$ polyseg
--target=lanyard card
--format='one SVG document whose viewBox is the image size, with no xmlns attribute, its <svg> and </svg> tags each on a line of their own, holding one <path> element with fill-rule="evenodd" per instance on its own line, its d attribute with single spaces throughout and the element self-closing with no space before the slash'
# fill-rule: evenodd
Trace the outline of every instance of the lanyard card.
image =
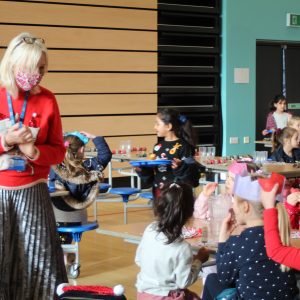
<svg viewBox="0 0 300 300">
<path fill-rule="evenodd" d="M 25 159 L 24 159 L 20 157 L 11 157 L 11 164 L 8 169 L 9 170 L 15 170 L 21 172 L 25 171 L 26 167 L 26 163 Z"/>
</svg>

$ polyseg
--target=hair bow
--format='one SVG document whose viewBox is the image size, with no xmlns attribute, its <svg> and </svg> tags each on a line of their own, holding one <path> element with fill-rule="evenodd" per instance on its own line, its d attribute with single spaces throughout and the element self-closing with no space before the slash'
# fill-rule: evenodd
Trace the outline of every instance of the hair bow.
<svg viewBox="0 0 300 300">
<path fill-rule="evenodd" d="M 185 124 L 187 120 L 186 116 L 180 114 L 178 117 L 179 121 L 181 124 Z"/>
</svg>

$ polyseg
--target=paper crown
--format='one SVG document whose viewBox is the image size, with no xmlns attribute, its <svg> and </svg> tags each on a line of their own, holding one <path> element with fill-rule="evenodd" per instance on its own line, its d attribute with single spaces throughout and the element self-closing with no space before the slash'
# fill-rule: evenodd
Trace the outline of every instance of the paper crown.
<svg viewBox="0 0 300 300">
<path fill-rule="evenodd" d="M 273 188 L 275 184 L 277 184 L 279 185 L 276 195 L 281 194 L 283 191 L 284 186 L 285 182 L 285 178 L 283 175 L 276 173 L 271 173 L 271 176 L 267 178 L 259 178 L 258 181 L 262 189 L 267 192 L 270 192 Z"/>
<path fill-rule="evenodd" d="M 260 201 L 260 195 L 261 189 L 259 184 L 257 180 L 252 180 L 252 176 L 245 176 L 237 175 L 235 178 L 234 183 L 233 194 L 238 196 L 246 200 L 253 201 L 257 202 Z"/>
<path fill-rule="evenodd" d="M 229 171 L 234 174 L 237 175 L 246 176 L 248 173 L 247 168 L 247 164 L 245 163 L 241 163 L 236 162 L 232 163 L 228 168 L 228 172 Z"/>
<path fill-rule="evenodd" d="M 83 143 L 83 144 L 87 144 L 89 140 L 89 138 L 88 138 L 84 135 L 77 131 L 73 131 L 75 132 L 68 132 L 63 136 L 75 136 L 79 138 Z"/>
</svg>

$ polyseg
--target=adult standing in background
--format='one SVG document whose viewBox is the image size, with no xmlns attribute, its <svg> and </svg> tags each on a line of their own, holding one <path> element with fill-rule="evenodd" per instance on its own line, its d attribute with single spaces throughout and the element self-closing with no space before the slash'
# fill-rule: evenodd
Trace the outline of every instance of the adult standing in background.
<svg viewBox="0 0 300 300">
<path fill-rule="evenodd" d="M 58 106 L 54 94 L 39 85 L 47 69 L 48 61 L 47 50 L 42 38 L 35 37 L 28 33 L 21 33 L 10 42 L 1 62 L 0 67 L 0 155 L 8 159 L 8 169 L 0 170 L 0 299 L 15 300 L 25 299 L 36 300 L 55 299 L 56 286 L 63 282 L 67 282 L 67 278 L 63 260 L 63 255 L 58 235 L 47 185 L 47 181 L 50 165 L 59 163 L 64 159 L 65 149 L 63 143 L 62 128 Z"/>
</svg>

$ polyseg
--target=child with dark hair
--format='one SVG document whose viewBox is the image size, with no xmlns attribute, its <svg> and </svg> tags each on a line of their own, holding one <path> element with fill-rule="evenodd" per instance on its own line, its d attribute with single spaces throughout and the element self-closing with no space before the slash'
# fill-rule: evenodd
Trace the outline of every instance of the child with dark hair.
<svg viewBox="0 0 300 300">
<path fill-rule="evenodd" d="M 102 172 L 107 165 L 111 161 L 112 154 L 104 138 L 100 136 L 96 136 L 86 132 L 77 132 L 68 133 L 64 135 L 64 144 L 66 148 L 66 152 L 65 157 L 62 163 L 51 167 L 51 171 L 49 176 L 49 180 L 56 183 L 56 185 L 70 192 L 69 196 L 51 197 L 57 225 L 58 226 L 72 226 L 79 225 L 87 222 L 87 207 L 93 203 L 99 192 L 99 182 L 103 180 L 103 176 Z M 89 159 L 84 159 L 84 152 L 85 146 L 88 142 L 91 138 L 97 150 L 97 156 Z M 71 234 L 60 234 L 62 242 L 68 244 L 72 242 L 72 238 Z"/>
<path fill-rule="evenodd" d="M 170 109 L 160 109 L 157 114 L 154 128 L 160 141 L 154 146 L 153 153 L 157 159 L 167 159 L 172 160 L 172 165 L 160 165 L 154 168 L 141 168 L 136 170 L 144 182 L 153 184 L 154 192 L 155 196 L 158 196 L 161 188 L 168 183 L 175 181 L 188 183 L 195 188 L 199 183 L 200 173 L 199 169 L 200 165 L 195 161 L 193 157 L 195 153 L 195 145 L 193 132 L 191 123 L 189 121 L 184 115 L 180 115 L 177 111 Z"/>
<path fill-rule="evenodd" d="M 284 95 L 276 95 L 272 100 L 270 103 L 270 111 L 267 117 L 266 125 L 266 129 L 263 130 L 262 134 L 265 135 L 272 133 L 278 129 L 282 129 L 287 126 L 288 120 L 290 119 L 291 115 L 290 113 L 286 112 L 287 103 L 286 99 Z"/>
<path fill-rule="evenodd" d="M 182 228 L 193 214 L 193 207 L 194 199 L 192 189 L 187 184 L 181 183 L 172 183 L 164 187 L 160 195 L 154 203 L 154 213 L 157 220 L 149 225 L 146 229 L 137 250 L 135 259 L 136 263 L 141 269 L 137 279 L 138 300 L 168 300 L 175 299 L 182 300 L 186 299 L 195 300 L 200 299 L 197 295 L 185 289 L 196 281 L 203 262 L 208 259 L 208 251 L 202 247 L 194 257 L 191 246 L 182 238 Z"/>
</svg>

